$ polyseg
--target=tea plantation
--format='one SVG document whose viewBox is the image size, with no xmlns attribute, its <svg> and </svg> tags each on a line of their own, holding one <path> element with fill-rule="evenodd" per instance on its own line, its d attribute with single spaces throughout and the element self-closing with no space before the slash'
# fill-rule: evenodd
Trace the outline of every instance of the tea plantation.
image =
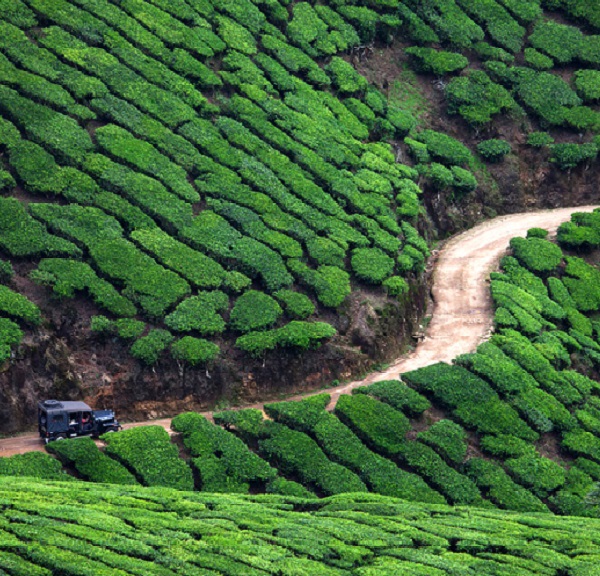
<svg viewBox="0 0 600 576">
<path fill-rule="evenodd" d="M 204 374 L 232 363 L 255 365 L 284 352 L 295 358 L 330 341 L 343 350 L 344 317 L 364 295 L 407 307 L 422 287 L 433 240 L 482 216 L 517 209 L 502 185 L 503 167 L 529 164 L 552 183 L 532 193 L 539 205 L 557 204 L 556 186 L 597 191 L 597 156 L 600 149 L 600 6 L 585 0 L 59 0 L 0 0 L 0 378 L 18 389 L 27 348 L 41 370 L 51 371 L 51 352 L 34 352 L 41 342 L 61 342 L 69 328 L 59 317 L 68 309 L 86 320 L 78 341 L 129 353 L 133 374 L 149 373 L 162 363 Z M 89 438 L 51 443 L 46 450 L 0 459 L 0 575 L 354 575 L 600 575 L 600 268 L 600 211 L 577 215 L 560 227 L 555 245 L 540 228 L 514 240 L 489 285 L 495 308 L 494 334 L 474 352 L 342 395 L 331 413 L 328 394 L 266 405 L 264 410 L 218 411 L 213 423 L 194 411 L 172 419 L 173 438 L 159 426 L 138 427 L 103 437 L 98 445 Z M 73 391 L 59 377 L 40 383 L 41 390 Z M 388 85 L 386 65 L 402 73 Z M 69 349 L 58 354 L 69 365 Z"/>
<path fill-rule="evenodd" d="M 47 295 L 63 300 L 81 295 L 93 305 L 90 333 L 114 339 L 143 364 L 152 365 L 168 355 L 191 367 L 218 362 L 223 346 L 257 357 L 283 347 L 303 351 L 336 336 L 336 328 L 324 320 L 354 292 L 375 287 L 390 298 L 404 298 L 422 271 L 429 253 L 420 198 L 423 188 L 465 205 L 480 184 L 491 185 L 485 163 L 496 163 L 517 151 L 503 138 L 482 138 L 493 122 L 506 116 L 523 124 L 528 145 L 565 171 L 593 161 L 598 151 L 600 83 L 600 12 L 594 3 L 557 1 L 373 0 L 363 3 L 341 0 L 329 3 L 250 0 L 126 0 L 4 0 L 0 5 L 0 251 L 0 362 L 16 358 L 24 330 L 33 334 L 53 306 L 34 290 L 24 290 L 31 280 L 47 288 Z M 447 114 L 465 119 L 463 130 L 478 141 L 467 145 L 429 126 L 427 118 L 414 107 L 369 83 L 355 68 L 376 48 L 384 54 L 388 46 L 401 46 L 403 62 L 441 87 Z"/>
<path fill-rule="evenodd" d="M 407 503 L 401 500 L 369 494 L 347 494 L 320 500 L 277 496 L 248 496 L 177 492 L 171 489 L 50 482 L 41 484 L 30 479 L 0 478 L 0 496 L 3 502 L 0 518 L 0 569 L 5 574 L 35 576 L 59 574 L 74 575 L 251 576 L 267 575 L 290 576 L 363 576 L 416 575 L 439 576 L 447 574 L 513 576 L 567 574 L 575 576 L 597 575 L 600 544 L 600 521 L 593 520 L 440 505 Z"/>
</svg>

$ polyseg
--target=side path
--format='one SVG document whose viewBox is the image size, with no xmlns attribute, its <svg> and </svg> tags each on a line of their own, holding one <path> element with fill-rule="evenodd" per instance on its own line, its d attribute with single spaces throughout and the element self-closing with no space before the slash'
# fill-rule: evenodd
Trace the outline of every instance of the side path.
<svg viewBox="0 0 600 576">
<path fill-rule="evenodd" d="M 456 236 L 446 243 L 438 256 L 433 279 L 432 295 L 434 304 L 425 338 L 412 352 L 398 359 L 385 370 L 371 374 L 362 380 L 354 381 L 326 390 L 332 398 L 329 408 L 333 408 L 339 397 L 356 387 L 383 380 L 398 378 L 399 374 L 440 361 L 449 362 L 460 354 L 471 352 L 488 337 L 492 328 L 492 304 L 487 280 L 490 272 L 496 268 L 500 259 L 506 252 L 510 239 L 516 236 L 524 236 L 529 228 L 536 227 L 547 229 L 553 235 L 561 223 L 568 220 L 573 212 L 590 212 L 596 206 L 583 206 L 509 215 L 492 219 Z M 35 435 L 26 435 L 0 440 L 0 457 L 36 450 L 44 450 L 42 441 Z M 170 431 L 170 418 L 150 421 L 126 424 L 124 428 L 152 424 L 161 425 Z M 322 392 L 318 390 L 289 398 L 298 399 Z M 247 407 L 262 408 L 262 404 L 255 404 Z"/>
</svg>

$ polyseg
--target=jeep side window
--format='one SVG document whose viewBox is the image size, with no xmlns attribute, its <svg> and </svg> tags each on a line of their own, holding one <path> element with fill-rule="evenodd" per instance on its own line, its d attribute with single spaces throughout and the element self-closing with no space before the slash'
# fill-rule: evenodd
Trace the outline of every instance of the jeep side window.
<svg viewBox="0 0 600 576">
<path fill-rule="evenodd" d="M 63 421 L 63 415 L 61 414 L 56 414 L 52 416 L 52 422 L 55 423 L 59 423 Z"/>
</svg>

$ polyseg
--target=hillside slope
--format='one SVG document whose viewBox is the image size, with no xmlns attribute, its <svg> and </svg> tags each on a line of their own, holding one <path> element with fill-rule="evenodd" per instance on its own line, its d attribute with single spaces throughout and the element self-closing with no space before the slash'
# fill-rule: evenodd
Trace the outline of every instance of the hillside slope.
<svg viewBox="0 0 600 576">
<path fill-rule="evenodd" d="M 423 312 L 427 293 L 426 261 L 433 240 L 495 214 L 539 206 L 589 203 L 597 197 L 597 171 L 589 169 L 598 153 L 600 48 L 597 11 L 580 3 L 440 0 L 372 0 L 365 6 L 343 1 L 328 3 L 246 0 L 210 1 L 16 0 L 0 10 L 0 314 L 3 320 L 0 342 L 2 404 L 15 406 L 2 419 L 4 430 L 17 430 L 32 416 L 37 396 L 83 397 L 98 405 L 118 404 L 134 413 L 197 407 L 223 399 L 253 399 L 270 390 L 319 385 L 360 372 L 397 354 L 407 343 Z"/>
<path fill-rule="evenodd" d="M 63 574 L 70 576 L 143 574 L 217 576 L 303 575 L 326 576 L 387 576 L 394 574 L 441 576 L 445 574 L 513 576 L 568 574 L 572 576 L 593 576 L 598 573 L 600 521 L 535 514 L 518 514 L 472 508 L 453 508 L 437 505 L 417 505 L 390 498 L 350 494 L 318 501 L 278 497 L 249 497 L 178 492 L 172 490 L 129 487 L 92 486 L 76 482 L 39 484 L 28 479 L 0 479 L 0 496 L 5 503 L 0 514 L 0 569 L 10 574 L 44 575 Z"/>
</svg>

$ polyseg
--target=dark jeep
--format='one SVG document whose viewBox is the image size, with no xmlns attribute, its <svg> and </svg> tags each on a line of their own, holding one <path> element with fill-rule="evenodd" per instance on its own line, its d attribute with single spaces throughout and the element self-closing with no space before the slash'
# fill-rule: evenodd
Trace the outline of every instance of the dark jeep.
<svg viewBox="0 0 600 576">
<path fill-rule="evenodd" d="M 115 432 L 122 428 L 112 410 L 92 410 L 86 403 L 78 401 L 68 401 L 46 400 L 38 403 L 38 427 L 41 438 L 47 443 L 51 441 L 87 435 L 96 437 L 106 432 Z"/>
</svg>

